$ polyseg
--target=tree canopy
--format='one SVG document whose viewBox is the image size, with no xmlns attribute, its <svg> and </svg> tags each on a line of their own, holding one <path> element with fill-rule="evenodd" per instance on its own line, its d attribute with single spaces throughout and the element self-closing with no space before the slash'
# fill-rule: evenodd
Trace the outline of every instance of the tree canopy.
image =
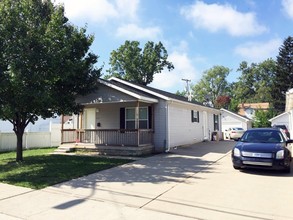
<svg viewBox="0 0 293 220">
<path fill-rule="evenodd" d="M 17 152 L 16 161 L 22 161 L 22 137 L 26 126 L 30 123 L 34 123 L 39 117 L 46 118 L 59 114 L 78 112 L 79 106 L 75 101 L 77 96 L 87 94 L 96 88 L 96 82 L 100 75 L 101 70 L 94 66 L 98 58 L 95 54 L 88 52 L 91 45 L 95 37 L 86 35 L 86 28 L 80 29 L 70 24 L 68 20 L 64 15 L 64 8 L 60 5 L 55 5 L 49 0 L 1 0 L 0 5 L 0 118 L 9 121 L 13 124 L 13 129 L 17 137 Z"/>
<path fill-rule="evenodd" d="M 200 81 L 192 87 L 192 91 L 193 99 L 206 105 L 214 106 L 216 100 L 218 96 L 226 95 L 226 94 L 228 90 L 228 83 L 226 79 L 230 72 L 230 69 L 226 67 L 222 66 L 214 66 L 214 67 L 205 71 Z"/>
<path fill-rule="evenodd" d="M 274 75 L 274 79 L 272 87 L 273 104 L 274 108 L 279 113 L 283 112 L 285 109 L 285 97 L 286 93 L 289 89 L 293 88 L 293 37 L 289 36 L 284 40 L 283 44 L 279 49 L 279 53 L 277 57 L 277 67 Z"/>
<path fill-rule="evenodd" d="M 253 63 L 250 65 L 244 61 L 240 64 L 238 71 L 240 71 L 241 75 L 238 80 L 233 86 L 233 90 L 232 94 L 234 99 L 235 99 L 240 103 L 251 102 L 249 103 L 258 102 L 271 102 L 272 99 L 271 92 L 274 74 L 276 70 L 276 62 L 272 59 L 268 59 L 260 63 Z"/>
<path fill-rule="evenodd" d="M 173 64 L 167 60 L 168 56 L 167 51 L 161 42 L 155 44 L 154 42 L 148 41 L 142 50 L 139 46 L 140 42 L 136 41 L 126 41 L 124 45 L 121 45 L 118 49 L 111 52 L 110 62 L 111 68 L 108 70 L 109 74 L 107 77 L 113 76 L 137 83 L 139 84 L 146 85 L 153 81 L 154 74 L 160 73 L 166 67 L 169 71 L 175 68 L 174 67 Z"/>
</svg>

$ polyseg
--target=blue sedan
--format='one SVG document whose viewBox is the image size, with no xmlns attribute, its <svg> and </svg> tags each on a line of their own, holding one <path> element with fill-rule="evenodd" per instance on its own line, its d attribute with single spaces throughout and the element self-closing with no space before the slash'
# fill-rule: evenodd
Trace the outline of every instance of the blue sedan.
<svg viewBox="0 0 293 220">
<path fill-rule="evenodd" d="M 241 138 L 234 147 L 232 151 L 232 160 L 234 169 L 249 168 L 263 168 L 268 169 L 283 170 L 288 173 L 290 172 L 291 156 L 291 149 L 290 144 L 293 143 L 293 140 L 289 140 L 285 134 L 280 129 L 272 128 L 259 128 L 255 129 L 251 129 L 246 131 Z"/>
</svg>

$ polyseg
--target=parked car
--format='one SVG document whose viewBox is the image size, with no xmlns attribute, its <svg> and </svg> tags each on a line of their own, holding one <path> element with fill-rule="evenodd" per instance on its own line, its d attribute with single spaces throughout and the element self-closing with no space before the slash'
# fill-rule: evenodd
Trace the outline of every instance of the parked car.
<svg viewBox="0 0 293 220">
<path fill-rule="evenodd" d="M 229 136 L 226 138 L 234 140 L 239 140 L 241 138 L 245 131 L 243 128 L 235 127 L 233 127 L 228 129 L 226 134 Z"/>
<path fill-rule="evenodd" d="M 286 125 L 274 125 L 273 127 L 282 129 L 285 133 L 290 140 L 290 134 L 288 129 Z"/>
<path fill-rule="evenodd" d="M 270 169 L 283 170 L 290 173 L 291 155 L 291 150 L 290 143 L 293 143 L 293 140 L 288 139 L 284 133 L 280 130 L 276 128 L 260 128 L 254 129 L 247 130 L 239 141 L 235 146 L 232 151 L 232 160 L 234 169 L 249 168 L 266 168 Z"/>
</svg>

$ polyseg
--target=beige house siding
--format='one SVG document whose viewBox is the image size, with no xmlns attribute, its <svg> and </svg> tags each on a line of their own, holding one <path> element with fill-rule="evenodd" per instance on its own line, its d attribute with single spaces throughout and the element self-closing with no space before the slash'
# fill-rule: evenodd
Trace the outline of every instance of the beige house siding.
<svg viewBox="0 0 293 220">
<path fill-rule="evenodd" d="M 267 103 L 242 103 L 238 105 L 238 106 L 239 109 L 238 114 L 249 118 L 250 119 L 252 119 L 254 115 L 256 110 L 268 110 L 269 108 L 269 103 L 265 102 Z"/>
<path fill-rule="evenodd" d="M 285 112 L 288 112 L 293 109 L 293 88 L 291 89 L 287 92 L 286 93 L 286 103 Z"/>
</svg>

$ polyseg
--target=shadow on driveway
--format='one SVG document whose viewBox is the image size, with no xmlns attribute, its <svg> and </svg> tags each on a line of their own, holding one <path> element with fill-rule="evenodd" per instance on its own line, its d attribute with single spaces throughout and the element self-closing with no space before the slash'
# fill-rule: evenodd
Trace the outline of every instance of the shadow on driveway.
<svg viewBox="0 0 293 220">
<path fill-rule="evenodd" d="M 83 187 L 90 188 L 97 184 L 104 182 L 118 182 L 123 184 L 144 183 L 149 183 L 156 184 L 164 182 L 181 182 L 198 172 L 213 172 L 213 168 L 209 166 L 212 164 L 230 151 L 236 142 L 224 141 L 219 142 L 203 142 L 188 146 L 175 149 L 168 153 L 163 153 L 127 164 L 106 170 L 60 184 L 55 185 L 54 187 L 58 187 L 58 185 L 67 185 L 76 188 Z M 215 160 L 206 160 L 209 158 L 202 158 L 210 153 L 218 154 L 220 155 L 216 155 Z"/>
</svg>

